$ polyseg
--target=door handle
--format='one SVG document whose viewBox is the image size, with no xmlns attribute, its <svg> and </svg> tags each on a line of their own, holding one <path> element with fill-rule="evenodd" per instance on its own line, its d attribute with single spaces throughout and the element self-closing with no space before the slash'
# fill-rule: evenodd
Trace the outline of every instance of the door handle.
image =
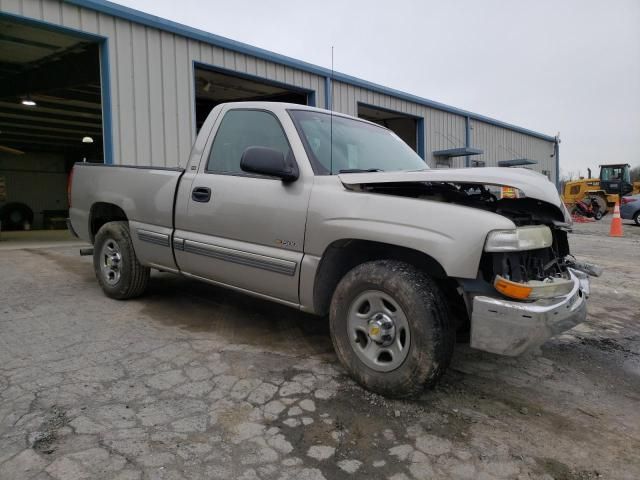
<svg viewBox="0 0 640 480">
<path fill-rule="evenodd" d="M 192 200 L 198 202 L 205 203 L 210 201 L 211 195 L 211 189 L 207 187 L 195 187 L 192 191 Z"/>
</svg>

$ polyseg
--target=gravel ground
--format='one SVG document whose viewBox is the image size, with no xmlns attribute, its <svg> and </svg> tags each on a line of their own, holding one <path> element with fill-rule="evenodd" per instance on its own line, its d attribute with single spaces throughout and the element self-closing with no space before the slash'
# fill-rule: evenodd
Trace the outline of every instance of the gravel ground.
<svg viewBox="0 0 640 480">
<path fill-rule="evenodd" d="M 593 281 L 588 322 L 546 343 L 540 351 L 515 359 L 480 353 L 458 344 L 452 366 L 438 387 L 414 401 L 392 401 L 366 392 L 354 384 L 335 361 L 325 321 L 290 309 L 165 274 L 154 274 L 148 295 L 136 301 L 119 302 L 104 298 L 94 279 L 90 259 L 77 256 L 76 246 L 0 250 L 0 479 L 307 479 L 382 478 L 396 480 L 443 478 L 476 479 L 510 478 L 525 479 L 640 479 L 640 228 L 625 224 L 625 239 L 608 238 L 608 218 L 598 224 L 577 225 L 570 242 L 577 257 L 606 266 L 605 275 Z"/>
</svg>

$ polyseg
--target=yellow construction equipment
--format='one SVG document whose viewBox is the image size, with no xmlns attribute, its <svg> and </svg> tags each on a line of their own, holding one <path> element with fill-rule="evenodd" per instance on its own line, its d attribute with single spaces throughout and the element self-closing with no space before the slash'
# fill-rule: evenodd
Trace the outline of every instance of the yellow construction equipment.
<svg viewBox="0 0 640 480">
<path fill-rule="evenodd" d="M 577 180 L 566 182 L 562 194 L 562 199 L 571 212 L 578 201 L 592 200 L 597 203 L 603 215 L 612 210 L 620 196 L 631 194 L 640 194 L 640 182 L 636 182 L 632 183 L 630 177 L 630 164 L 606 164 L 600 166 L 600 173 L 599 178 L 591 178 L 591 170 L 588 168 L 589 178 L 581 178 Z"/>
</svg>

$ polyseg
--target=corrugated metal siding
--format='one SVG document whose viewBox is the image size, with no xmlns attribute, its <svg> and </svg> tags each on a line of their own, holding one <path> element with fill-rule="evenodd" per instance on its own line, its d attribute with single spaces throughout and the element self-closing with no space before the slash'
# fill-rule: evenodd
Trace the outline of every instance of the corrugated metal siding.
<svg viewBox="0 0 640 480">
<path fill-rule="evenodd" d="M 175 166 L 187 158 L 195 135 L 193 65 L 195 61 L 315 91 L 316 104 L 324 106 L 324 76 L 314 74 L 184 37 L 175 34 L 55 0 L 0 0 L 0 10 L 103 36 L 109 38 L 109 59 L 111 83 L 114 163 L 165 166 Z M 425 127 L 424 150 L 427 163 L 436 167 L 433 151 L 465 146 L 465 117 L 336 80 L 333 84 L 333 108 L 337 111 L 356 116 L 359 102 L 401 112 L 423 118 Z M 471 158 L 485 161 L 487 166 L 497 165 L 497 161 L 518 158 L 528 158 L 539 162 L 533 168 L 538 171 L 547 170 L 555 179 L 555 158 L 550 157 L 554 147 L 552 142 L 473 119 L 471 146 L 483 149 L 485 153 Z M 464 167 L 465 157 L 451 159 L 450 167 Z"/>
<path fill-rule="evenodd" d="M 472 146 L 484 150 L 484 154 L 472 156 L 472 159 L 485 161 L 487 166 L 498 166 L 498 161 L 525 158 L 539 162 L 535 165 L 529 167 L 539 172 L 547 171 L 550 175 L 550 180 L 555 181 L 555 157 L 550 156 L 554 154 L 554 143 L 477 121 L 471 121 Z"/>
<path fill-rule="evenodd" d="M 455 148 L 465 147 L 466 136 L 465 127 L 465 117 L 421 105 L 340 82 L 333 82 L 334 97 L 333 102 L 336 111 L 356 116 L 358 103 L 364 103 L 424 118 L 425 130 L 425 159 L 430 166 L 436 167 L 436 159 L 433 155 L 433 151 Z M 554 143 L 538 138 L 475 120 L 471 120 L 471 137 L 470 146 L 484 150 L 484 154 L 469 157 L 473 160 L 485 161 L 487 166 L 497 166 L 497 161 L 524 158 L 538 161 L 530 167 L 539 172 L 548 171 L 552 182 L 555 178 L 555 158 L 551 157 L 554 151 Z M 465 166 L 465 157 L 453 157 L 450 161 L 451 168 L 461 168 Z"/>
<path fill-rule="evenodd" d="M 465 121 L 464 117 L 441 111 L 430 109 L 425 109 L 425 121 L 426 131 L 428 160 L 430 165 L 435 167 L 437 160 L 433 155 L 434 151 L 456 148 L 460 148 L 465 146 Z M 455 157 L 451 159 L 451 168 L 460 168 L 465 166 L 465 161 L 464 157 Z"/>
<path fill-rule="evenodd" d="M 186 160 L 195 137 L 193 63 L 195 61 L 315 91 L 316 103 L 322 107 L 324 96 L 324 77 L 224 49 L 83 8 L 53 0 L 0 0 L 0 9 L 4 12 L 15 14 L 109 38 L 114 163 L 162 166 L 175 166 Z"/>
</svg>

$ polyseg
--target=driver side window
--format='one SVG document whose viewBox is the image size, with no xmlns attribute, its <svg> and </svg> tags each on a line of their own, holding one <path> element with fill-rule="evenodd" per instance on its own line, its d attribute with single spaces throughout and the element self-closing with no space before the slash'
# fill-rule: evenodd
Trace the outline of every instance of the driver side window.
<svg viewBox="0 0 640 480">
<path fill-rule="evenodd" d="M 230 110 L 225 115 L 216 133 L 207 163 L 206 171 L 210 173 L 233 174 L 243 174 L 240 164 L 243 152 L 249 147 L 267 147 L 280 151 L 288 159 L 292 159 L 291 149 L 285 134 L 277 118 L 270 113 L 258 110 Z"/>
</svg>

